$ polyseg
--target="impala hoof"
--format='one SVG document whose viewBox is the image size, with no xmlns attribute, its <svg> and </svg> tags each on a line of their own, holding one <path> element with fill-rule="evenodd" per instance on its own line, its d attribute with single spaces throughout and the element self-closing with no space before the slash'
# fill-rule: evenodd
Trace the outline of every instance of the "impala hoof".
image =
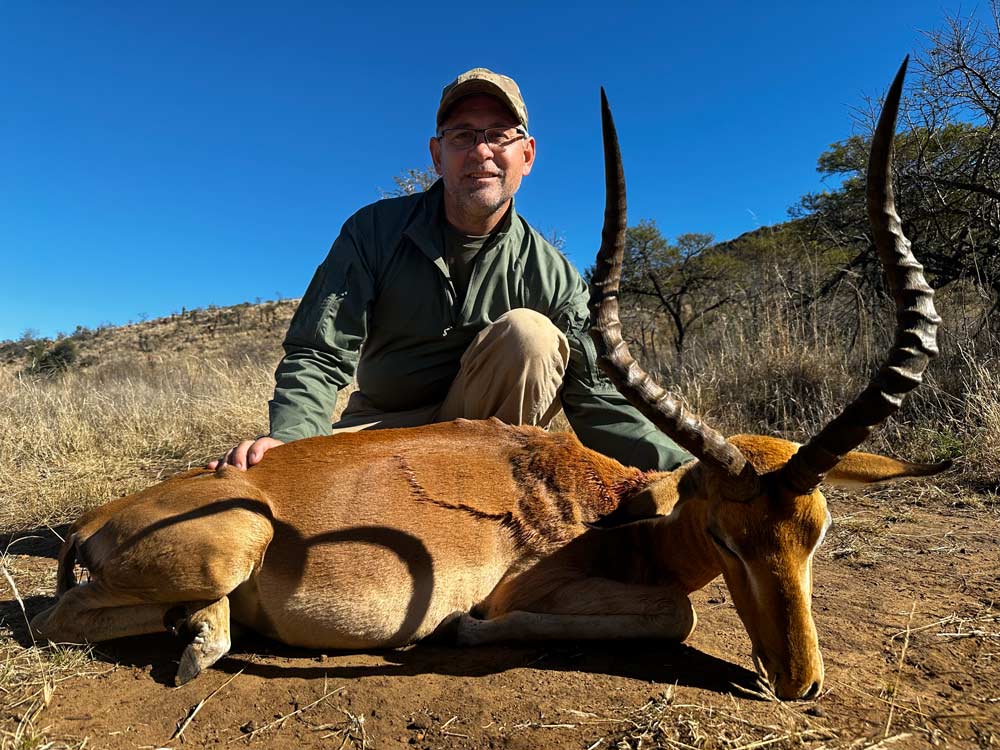
<svg viewBox="0 0 1000 750">
<path fill-rule="evenodd" d="M 216 640 L 212 642 L 199 635 L 190 643 L 182 654 L 175 680 L 175 684 L 179 686 L 191 681 L 204 670 L 210 667 L 229 652 L 231 644 L 228 638 Z"/>
<path fill-rule="evenodd" d="M 452 646 L 459 645 L 459 631 L 462 618 L 467 616 L 467 613 L 460 611 L 455 611 L 445 617 L 437 627 L 427 636 L 422 641 L 436 645 Z"/>
</svg>

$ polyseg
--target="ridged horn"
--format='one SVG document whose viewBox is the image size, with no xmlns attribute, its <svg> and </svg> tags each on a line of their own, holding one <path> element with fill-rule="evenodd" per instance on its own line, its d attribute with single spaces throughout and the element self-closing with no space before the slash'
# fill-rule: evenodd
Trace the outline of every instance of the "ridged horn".
<svg viewBox="0 0 1000 750">
<path fill-rule="evenodd" d="M 621 393 L 656 426 L 702 462 L 723 473 L 729 480 L 724 483 L 726 496 L 744 499 L 756 493 L 759 477 L 740 451 L 720 434 L 682 407 L 679 401 L 654 382 L 631 355 L 622 337 L 619 316 L 619 290 L 626 235 L 626 210 L 625 185 L 617 133 L 603 87 L 601 92 L 606 191 L 605 215 L 601 242 L 591 283 L 590 307 L 593 324 L 590 332 L 598 349 L 600 366 Z"/>
<path fill-rule="evenodd" d="M 888 92 L 873 136 L 867 178 L 867 207 L 875 245 L 887 276 L 889 289 L 895 301 L 897 322 L 894 342 L 884 363 L 864 390 L 835 418 L 795 454 L 782 470 L 780 481 L 796 494 L 804 494 L 817 487 L 824 475 L 837 464 L 844 455 L 862 443 L 874 428 L 898 410 L 906 394 L 918 386 L 930 359 L 937 355 L 936 333 L 940 319 L 933 305 L 933 292 L 923 277 L 923 269 L 911 252 L 910 243 L 903 234 L 892 191 L 892 143 L 908 58 L 905 58 Z"/>
</svg>

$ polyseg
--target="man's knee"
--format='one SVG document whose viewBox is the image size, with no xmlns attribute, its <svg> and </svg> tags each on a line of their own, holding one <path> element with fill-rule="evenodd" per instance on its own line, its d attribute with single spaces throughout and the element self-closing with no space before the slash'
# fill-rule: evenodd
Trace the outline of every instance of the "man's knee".
<svg viewBox="0 0 1000 750">
<path fill-rule="evenodd" d="M 506 346 L 519 351 L 524 358 L 541 357 L 549 357 L 556 354 L 564 358 L 568 353 L 568 345 L 565 335 L 545 316 L 535 311 L 524 308 L 516 308 L 499 317 L 491 326 L 497 335 L 502 337 Z"/>
<path fill-rule="evenodd" d="M 566 336 L 543 315 L 527 309 L 515 309 L 504 314 L 489 326 L 481 331 L 462 357 L 461 368 L 438 414 L 438 421 L 460 417 L 481 419 L 493 416 L 512 424 L 533 424 L 545 426 L 559 408 L 558 394 L 569 359 L 569 348 Z"/>
</svg>

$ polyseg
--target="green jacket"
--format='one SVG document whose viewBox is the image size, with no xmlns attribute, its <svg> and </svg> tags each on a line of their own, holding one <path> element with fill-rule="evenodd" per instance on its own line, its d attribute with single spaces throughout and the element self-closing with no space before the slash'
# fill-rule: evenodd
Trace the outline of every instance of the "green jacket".
<svg viewBox="0 0 1000 750">
<path fill-rule="evenodd" d="M 271 436 L 284 441 L 329 433 L 337 392 L 357 377 L 358 387 L 378 408 L 389 411 L 404 410 L 442 401 L 458 371 L 461 357 L 477 333 L 510 309 L 529 308 L 547 316 L 568 337 L 571 353 L 561 393 L 562 407 L 580 440 L 591 448 L 641 469 L 671 469 L 691 458 L 631 407 L 597 368 L 595 347 L 589 335 L 588 291 L 585 283 L 566 258 L 516 214 L 512 207 L 499 233 L 477 255 L 465 299 L 459 303 L 443 255 L 443 188 L 440 181 L 424 193 L 380 201 L 361 209 L 345 223 L 329 254 L 317 270 L 291 322 L 284 344 L 285 355 L 276 369 L 276 389 L 270 405 Z"/>
</svg>

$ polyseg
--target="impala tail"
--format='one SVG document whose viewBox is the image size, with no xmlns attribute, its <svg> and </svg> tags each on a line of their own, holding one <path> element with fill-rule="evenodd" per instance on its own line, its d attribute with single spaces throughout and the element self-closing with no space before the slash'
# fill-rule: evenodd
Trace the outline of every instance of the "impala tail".
<svg viewBox="0 0 1000 750">
<path fill-rule="evenodd" d="M 77 538 L 76 533 L 70 533 L 63 542 L 58 555 L 57 590 L 57 595 L 61 596 L 77 584 L 75 568 L 78 559 Z"/>
</svg>

